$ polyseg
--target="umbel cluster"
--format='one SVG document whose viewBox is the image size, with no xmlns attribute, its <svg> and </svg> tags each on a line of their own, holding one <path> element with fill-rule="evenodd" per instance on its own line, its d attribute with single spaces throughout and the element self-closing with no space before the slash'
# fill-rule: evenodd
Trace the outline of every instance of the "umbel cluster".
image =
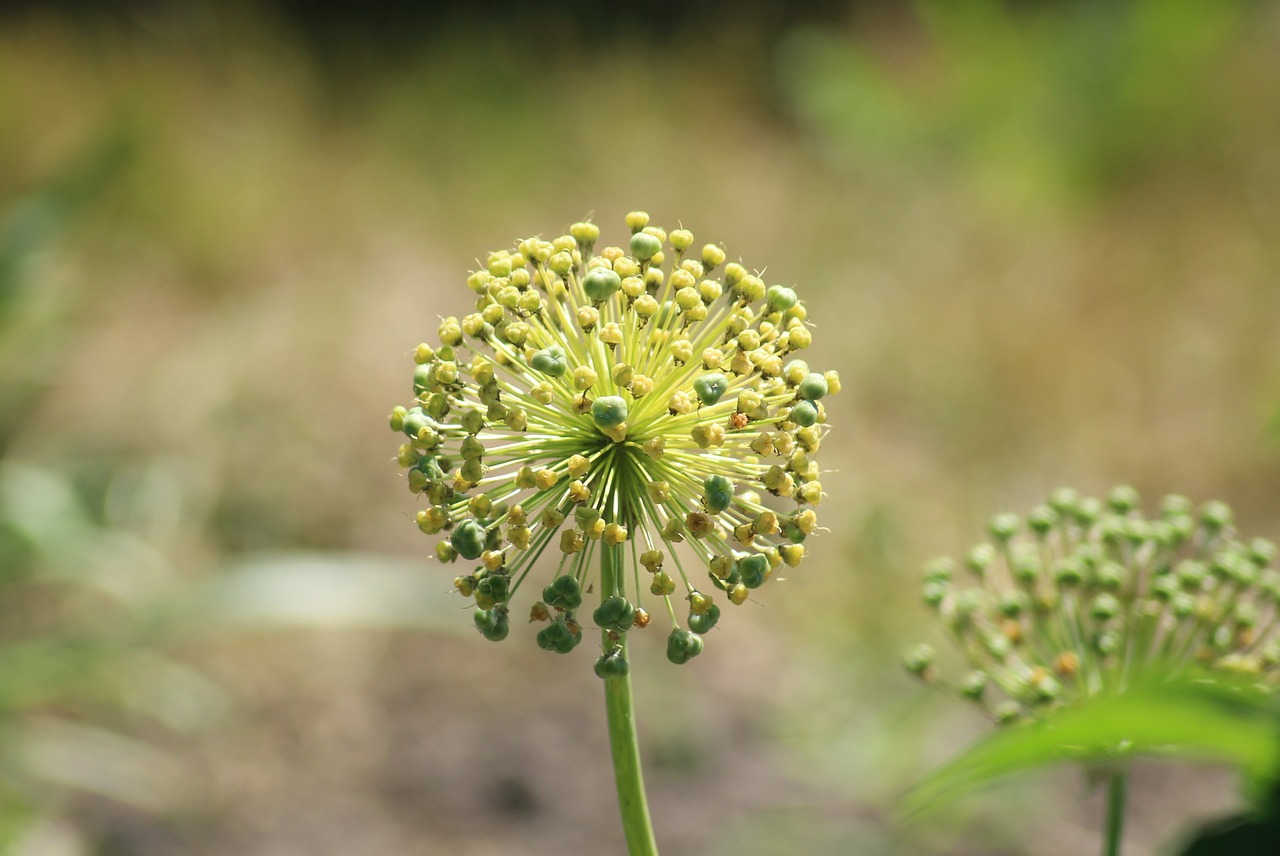
<svg viewBox="0 0 1280 856">
<path fill-rule="evenodd" d="M 595 667 L 602 677 L 626 673 L 625 633 L 650 625 L 652 609 L 668 613 L 667 656 L 674 663 L 686 663 L 703 649 L 702 635 L 716 626 L 723 605 L 739 605 L 782 568 L 801 565 L 823 495 L 817 456 L 826 428 L 825 398 L 841 389 L 837 373 L 815 371 L 801 356 L 814 339 L 804 304 L 791 287 L 767 283 L 712 243 L 697 248 L 691 231 L 659 229 L 643 211 L 630 213 L 626 245 L 598 248 L 599 227 L 583 221 L 555 239 L 529 238 L 488 255 L 484 267 L 467 277 L 475 311 L 441 319 L 437 345 L 420 344 L 414 355 L 413 402 L 392 411 L 390 426 L 406 438 L 397 455 L 411 491 L 423 500 L 416 522 L 423 533 L 440 537 L 434 552 L 441 561 L 465 566 L 454 587 L 476 603 L 475 624 L 488 639 L 501 640 L 509 634 L 512 600 L 536 566 L 555 569 L 529 583 L 536 588 L 529 614 L 540 647 L 564 654 L 578 646 L 587 620 L 603 630 L 604 650 Z"/>
<path fill-rule="evenodd" d="M 1012 721 L 1061 702 L 1124 688 L 1136 681 L 1176 677 L 1194 669 L 1223 670 L 1273 686 L 1280 682 L 1280 574 L 1273 566 L 1277 546 L 1266 539 L 1243 540 L 1237 533 L 1229 506 L 1215 500 L 1196 507 L 1183 495 L 1166 496 L 1154 518 L 1142 515 L 1136 490 L 1122 485 L 1102 501 L 1064 488 L 1021 518 L 1015 514 L 997 514 L 989 526 L 991 541 L 975 546 L 960 563 L 944 557 L 927 565 L 922 595 L 971 669 L 954 681 L 941 677 L 932 646 L 918 645 L 905 656 L 909 671 L 983 705 L 1001 722 Z"/>
</svg>

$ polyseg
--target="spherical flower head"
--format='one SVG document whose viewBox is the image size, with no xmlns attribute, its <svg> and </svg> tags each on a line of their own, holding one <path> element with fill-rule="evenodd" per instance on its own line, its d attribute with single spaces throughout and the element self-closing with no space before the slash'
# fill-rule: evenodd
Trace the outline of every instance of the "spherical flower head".
<svg viewBox="0 0 1280 856">
<path fill-rule="evenodd" d="M 790 286 L 770 285 L 712 243 L 698 247 L 689 229 L 662 230 L 643 212 L 630 212 L 624 244 L 597 249 L 600 229 L 580 222 L 555 239 L 530 238 L 493 253 L 467 279 L 475 309 L 441 319 L 435 342 L 414 350 L 413 401 L 392 411 L 391 428 L 406 438 L 397 455 L 410 489 L 424 503 L 415 520 L 422 532 L 436 539 L 436 558 L 469 566 L 454 582 L 458 592 L 476 602 L 475 626 L 490 640 L 508 636 L 512 601 L 531 574 L 539 580 L 530 613 L 539 647 L 566 654 L 580 643 L 584 623 L 600 628 L 606 645 L 595 669 L 602 676 L 625 674 L 621 635 L 650 624 L 652 601 L 669 617 L 668 658 L 680 664 L 696 656 L 727 605 L 740 605 L 768 580 L 802 562 L 823 495 L 817 455 L 827 429 L 826 397 L 840 391 L 838 374 L 812 370 L 801 354 L 813 342 L 805 305 Z M 606 551 L 625 561 L 612 591 L 595 586 L 597 604 L 585 604 Z"/>
<path fill-rule="evenodd" d="M 990 523 L 992 542 L 977 545 L 962 564 L 946 559 L 932 561 L 925 570 L 924 598 L 971 669 L 953 681 L 940 675 L 926 646 L 913 648 L 904 662 L 908 670 L 930 682 L 941 683 L 987 708 L 998 721 L 1007 722 L 1069 700 L 1122 690 L 1138 680 L 1177 676 L 1193 668 L 1253 679 L 1273 689 L 1280 681 L 1280 574 L 1272 567 L 1276 546 L 1262 538 L 1245 543 L 1233 528 L 1231 509 L 1222 502 L 1206 502 L 1198 511 L 1182 496 L 1166 497 L 1157 516 L 1143 517 L 1137 492 L 1121 485 L 1104 502 L 1064 488 L 1025 515 L 999 514 Z"/>
</svg>

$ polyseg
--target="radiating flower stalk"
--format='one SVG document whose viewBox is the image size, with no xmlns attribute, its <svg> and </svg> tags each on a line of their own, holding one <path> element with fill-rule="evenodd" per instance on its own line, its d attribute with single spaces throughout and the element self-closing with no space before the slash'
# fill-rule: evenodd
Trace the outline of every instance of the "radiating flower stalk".
<svg viewBox="0 0 1280 856">
<path fill-rule="evenodd" d="M 510 632 L 514 601 L 521 588 L 533 588 L 528 615 L 538 647 L 564 655 L 580 644 L 586 617 L 601 630 L 602 646 L 594 671 L 605 680 L 609 725 L 627 840 L 632 854 L 656 852 L 644 799 L 630 697 L 627 637 L 665 613 L 667 658 L 678 665 L 695 658 L 726 607 L 744 604 L 765 581 L 801 564 L 823 494 L 816 457 L 827 426 L 824 399 L 841 388 L 837 373 L 813 371 L 799 355 L 813 342 L 805 305 L 789 286 L 770 285 L 712 243 L 695 250 L 694 235 L 682 228 L 666 233 L 640 211 L 625 218 L 631 233 L 627 246 L 597 249 L 599 228 L 583 221 L 552 241 L 533 237 L 491 254 L 466 283 L 475 296 L 474 312 L 442 318 L 436 345 L 417 346 L 412 404 L 393 410 L 390 427 L 406 436 L 398 455 L 411 491 L 425 501 L 416 523 L 428 535 L 440 536 L 434 551 L 441 562 L 466 564 L 453 585 L 476 604 L 475 625 L 488 640 L 503 640 Z"/>
<path fill-rule="evenodd" d="M 1001 513 L 990 522 L 991 541 L 977 545 L 958 563 L 946 557 L 932 561 L 925 568 L 923 595 L 971 670 L 954 680 L 941 676 L 932 646 L 920 644 L 905 655 L 908 671 L 982 706 L 1000 723 L 1015 723 L 1052 707 L 1107 692 L 1122 692 L 1135 682 L 1177 678 L 1194 669 L 1252 680 L 1273 689 L 1280 681 L 1280 573 L 1272 566 L 1278 549 L 1266 539 L 1243 540 L 1236 532 L 1230 507 L 1215 500 L 1196 508 L 1185 496 L 1166 496 L 1155 518 L 1143 516 L 1136 491 L 1124 485 L 1113 490 L 1104 502 L 1064 488 L 1024 517 Z M 1118 854 L 1123 815 L 1125 771 L 1122 765 L 1111 772 L 1105 854 Z"/>
</svg>

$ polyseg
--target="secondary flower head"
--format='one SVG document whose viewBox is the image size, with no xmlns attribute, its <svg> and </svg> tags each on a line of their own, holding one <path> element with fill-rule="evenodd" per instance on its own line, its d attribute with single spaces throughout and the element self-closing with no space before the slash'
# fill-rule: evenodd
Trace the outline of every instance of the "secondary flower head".
<svg viewBox="0 0 1280 856">
<path fill-rule="evenodd" d="M 1025 516 L 998 514 L 990 524 L 991 541 L 974 547 L 960 565 L 946 558 L 932 561 L 925 570 L 924 597 L 973 669 L 952 687 L 962 695 L 986 706 L 1001 722 L 1016 719 L 1044 706 L 1105 691 L 1121 691 L 1137 678 L 1173 677 L 1196 665 L 1253 677 L 1271 687 L 1280 682 L 1280 574 L 1270 566 L 1276 555 L 1276 545 L 1264 539 L 1240 540 L 1226 504 L 1209 501 L 1196 510 L 1184 496 L 1167 496 L 1154 520 L 1143 517 L 1135 490 L 1118 486 L 1104 502 L 1063 489 Z M 921 644 L 906 654 L 906 668 L 926 680 L 942 682 L 935 669 L 933 648 Z"/>
<path fill-rule="evenodd" d="M 697 249 L 690 231 L 658 229 L 643 212 L 631 212 L 627 246 L 597 249 L 599 227 L 583 221 L 552 241 L 533 237 L 488 255 L 485 266 L 468 277 L 476 311 L 440 321 L 437 346 L 422 344 L 415 353 L 414 402 L 393 411 L 390 426 L 407 437 L 398 454 L 411 490 L 426 502 L 416 519 L 423 533 L 439 536 L 437 558 L 472 566 L 454 584 L 477 604 L 476 625 L 491 640 L 508 635 L 511 600 L 537 565 L 555 566 L 530 609 L 540 647 L 566 654 L 583 636 L 579 613 L 604 554 L 628 558 L 633 572 L 609 574 L 591 619 L 607 633 L 597 672 L 607 676 L 627 669 L 619 646 L 608 642 L 650 622 L 649 600 L 663 605 L 673 623 L 667 657 L 678 664 L 695 657 L 725 604 L 741 604 L 782 566 L 799 566 L 823 496 L 816 456 L 826 429 L 825 398 L 841 388 L 837 373 L 815 371 L 799 356 L 813 341 L 804 304 L 789 286 L 767 284 L 712 243 Z"/>
</svg>

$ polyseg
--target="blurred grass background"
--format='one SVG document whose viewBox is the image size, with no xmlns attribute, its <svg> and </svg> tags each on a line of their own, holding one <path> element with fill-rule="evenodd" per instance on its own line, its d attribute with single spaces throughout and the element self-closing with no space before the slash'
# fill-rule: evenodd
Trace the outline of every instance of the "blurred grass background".
<svg viewBox="0 0 1280 856">
<path fill-rule="evenodd" d="M 1260 0 L 777 4 L 440 4 L 189 3 L 0 3 L 0 805 L 0 844 L 17 854 L 472 854 L 621 852 L 597 684 L 585 654 L 553 660 L 518 632 L 502 646 L 483 642 L 413 524 L 383 415 L 407 394 L 411 349 L 468 302 L 462 281 L 484 252 L 531 233 L 554 234 L 589 212 L 616 241 L 625 212 L 639 207 L 798 287 L 820 320 L 810 361 L 840 370 L 846 390 L 833 404 L 823 536 L 803 569 L 728 622 L 692 667 L 668 667 L 658 640 L 636 646 L 636 679 L 658 837 L 665 854 L 1071 854 L 1094 848 L 1101 798 L 1071 773 L 1006 789 L 904 828 L 892 824 L 892 803 L 907 785 L 987 726 L 972 713 L 899 675 L 900 647 L 933 633 L 918 602 L 918 566 L 933 554 L 966 550 L 993 511 L 1024 509 L 1060 483 L 1091 491 L 1130 481 L 1151 500 L 1170 490 L 1232 503 L 1245 533 L 1280 537 L 1276 419 L 1280 394 L 1280 6 Z M 1236 798 L 1228 772 L 1151 766 L 1138 771 L 1131 822 L 1133 852 L 1145 852 Z"/>
</svg>

